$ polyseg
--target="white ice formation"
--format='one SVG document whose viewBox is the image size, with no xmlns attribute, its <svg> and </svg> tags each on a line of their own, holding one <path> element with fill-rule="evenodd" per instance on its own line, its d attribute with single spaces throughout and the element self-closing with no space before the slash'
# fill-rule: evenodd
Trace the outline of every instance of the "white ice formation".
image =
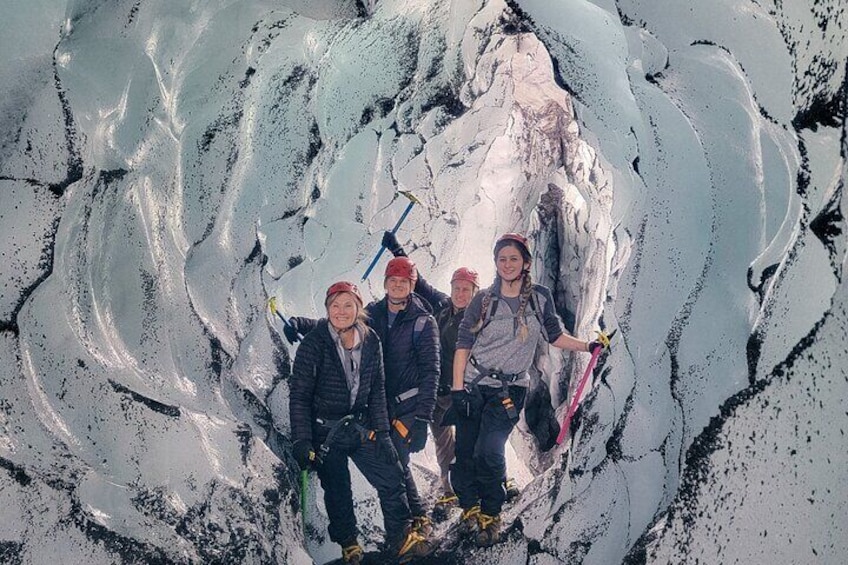
<svg viewBox="0 0 848 565">
<path fill-rule="evenodd" d="M 665 0 L 215 0 L 175 1 L 8 0 L 0 24 L 0 255 L 0 561 L 11 563 L 305 563 L 335 559 L 313 490 L 306 536 L 301 526 L 296 468 L 288 453 L 286 399 L 289 353 L 265 304 L 272 295 L 286 314 L 320 315 L 323 289 L 337 279 L 357 280 L 407 202 L 396 191 L 409 190 L 421 200 L 398 234 L 428 280 L 445 289 L 452 269 L 465 264 L 492 278 L 491 246 L 498 232 L 517 230 L 532 234 L 537 259 L 534 276 L 555 291 L 559 310 L 581 338 L 600 326 L 619 331 L 581 406 L 573 448 L 540 453 L 525 424 L 512 438 L 525 493 L 505 514 L 511 526 L 504 543 L 490 550 L 445 550 L 439 563 L 841 563 L 848 554 L 848 501 L 846 296 L 845 133 L 848 8 L 840 1 L 721 0 L 694 3 Z M 537 390 L 549 391 L 559 418 L 586 358 L 540 351 Z M 356 479 L 364 542 L 373 548 L 381 529 L 372 492 Z M 423 483 L 432 478 L 432 459 L 424 455 L 415 467 Z M 365 286 L 366 295 L 381 296 L 379 272 Z"/>
</svg>

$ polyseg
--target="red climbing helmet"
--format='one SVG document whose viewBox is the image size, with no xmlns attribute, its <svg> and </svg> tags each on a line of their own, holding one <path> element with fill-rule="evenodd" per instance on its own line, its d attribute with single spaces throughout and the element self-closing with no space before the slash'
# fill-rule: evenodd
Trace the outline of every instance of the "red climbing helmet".
<svg viewBox="0 0 848 565">
<path fill-rule="evenodd" d="M 408 257 L 404 256 L 399 256 L 390 260 L 386 267 L 385 274 L 385 279 L 394 276 L 408 279 L 414 284 L 417 279 L 417 271 L 415 263 Z"/>
<path fill-rule="evenodd" d="M 363 308 L 364 302 L 357 286 L 350 282 L 344 281 L 340 281 L 332 284 L 327 290 L 326 295 L 325 304 L 329 304 L 329 299 L 334 295 L 339 293 L 346 292 L 351 293 L 358 301 L 360 308 Z"/>
<path fill-rule="evenodd" d="M 465 281 L 469 282 L 476 287 L 479 288 L 479 274 L 473 269 L 465 267 L 460 267 L 454 271 L 450 282 L 452 283 L 456 281 Z"/>
<path fill-rule="evenodd" d="M 511 243 L 516 243 L 520 251 L 525 260 L 529 262 L 531 258 L 529 243 L 527 238 L 521 234 L 511 232 L 503 234 L 499 237 L 494 247 L 494 255 L 497 260 L 497 254 L 502 248 Z"/>
</svg>

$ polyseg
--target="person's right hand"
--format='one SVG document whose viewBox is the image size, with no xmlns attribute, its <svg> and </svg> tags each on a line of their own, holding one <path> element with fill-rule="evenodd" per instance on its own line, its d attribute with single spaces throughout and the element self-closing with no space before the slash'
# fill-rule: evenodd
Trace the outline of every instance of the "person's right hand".
<svg viewBox="0 0 848 565">
<path fill-rule="evenodd" d="M 459 390 L 452 390 L 451 395 L 452 409 L 455 410 L 457 415 L 464 418 L 470 417 L 471 409 L 471 401 L 470 396 L 467 390 L 463 388 Z"/>
<path fill-rule="evenodd" d="M 428 421 L 416 418 L 413 423 L 412 427 L 407 438 L 409 446 L 409 451 L 412 453 L 416 453 L 424 449 L 428 435 Z"/>
<path fill-rule="evenodd" d="M 285 337 L 288 342 L 292 345 L 300 341 L 299 330 L 296 318 L 291 318 L 288 323 L 284 324 L 283 331 Z"/>
<path fill-rule="evenodd" d="M 402 247 L 399 243 L 395 234 L 390 231 L 385 231 L 383 235 L 382 242 L 382 246 L 392 253 L 394 257 L 402 256 L 406 256 L 406 254 Z"/>
<path fill-rule="evenodd" d="M 315 468 L 318 462 L 317 455 L 310 441 L 306 440 L 298 440 L 294 442 L 292 450 L 294 457 L 301 469 L 305 471 L 310 470 Z"/>
<path fill-rule="evenodd" d="M 377 432 L 375 440 L 376 444 L 377 457 L 385 463 L 389 465 L 394 465 L 398 463 L 399 457 L 394 445 L 388 432 L 383 431 L 381 432 Z"/>
</svg>

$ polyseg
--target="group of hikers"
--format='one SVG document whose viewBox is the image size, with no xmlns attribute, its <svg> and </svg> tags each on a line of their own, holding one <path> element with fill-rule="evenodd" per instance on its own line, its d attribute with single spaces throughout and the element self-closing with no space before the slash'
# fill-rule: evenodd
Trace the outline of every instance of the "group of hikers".
<svg viewBox="0 0 848 565">
<path fill-rule="evenodd" d="M 530 380 L 528 372 L 541 339 L 560 349 L 590 353 L 603 346 L 602 342 L 577 340 L 564 330 L 549 289 L 530 280 L 531 254 L 528 241 L 522 234 L 506 233 L 494 245 L 495 279 L 491 287 L 481 290 L 479 275 L 465 266 L 452 273 L 450 296 L 433 288 L 421 275 L 392 232 L 385 232 L 382 243 L 394 256 L 384 269 L 385 297 L 366 306 L 356 285 L 345 281 L 333 283 L 325 292 L 326 319 L 290 318 L 283 331 L 289 343 L 301 342 L 294 359 L 290 388 L 290 412 L 293 455 L 302 469 L 316 470 L 324 492 L 330 539 L 341 546 L 345 563 L 361 563 L 363 552 L 357 537 L 348 459 L 352 460 L 369 483 L 376 489 L 384 519 L 386 547 L 402 564 L 430 554 L 436 549 L 432 523 L 410 470 L 410 454 L 424 449 L 429 433 L 433 435 L 443 491 L 431 514 L 438 520 L 447 518 L 451 507 L 460 506 L 459 534 L 472 537 L 478 546 L 490 546 L 501 540 L 501 511 L 511 485 L 506 476 L 505 445 L 523 407 Z"/>
</svg>

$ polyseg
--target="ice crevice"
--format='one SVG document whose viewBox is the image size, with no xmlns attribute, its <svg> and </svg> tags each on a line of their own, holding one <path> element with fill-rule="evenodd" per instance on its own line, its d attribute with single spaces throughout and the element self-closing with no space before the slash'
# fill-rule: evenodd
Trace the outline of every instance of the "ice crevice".
<svg viewBox="0 0 848 565">
<path fill-rule="evenodd" d="M 27 140 L 23 162 L 32 161 L 34 166 L 23 165 L 20 169 L 10 158 L 3 163 L 5 155 L 0 154 L 0 181 L 13 196 L 3 203 L 7 209 L 3 215 L 11 213 L 13 204 L 26 204 L 22 208 L 33 214 L 35 218 L 27 227 L 32 237 L 41 242 L 41 247 L 32 251 L 29 258 L 31 263 L 19 269 L 25 271 L 25 276 L 18 279 L 10 268 L 4 277 L 15 276 L 17 289 L 4 297 L 0 319 L 0 331 L 9 332 L 15 335 L 19 334 L 18 316 L 25 303 L 39 287 L 52 273 L 55 238 L 63 207 L 62 198 L 67 189 L 83 178 L 83 162 L 78 145 L 79 134 L 68 98 L 59 73 L 59 56 L 61 40 L 52 47 L 50 73 L 53 80 L 49 83 L 63 120 L 54 128 L 61 131 L 61 142 L 55 141 L 53 150 L 60 154 L 56 168 L 64 166 L 64 178 L 49 179 L 49 174 L 39 178 L 37 165 L 40 156 L 48 152 L 48 148 L 35 146 L 28 132 L 25 136 Z M 24 126 L 19 125 L 16 140 L 20 142 Z M 20 216 L 15 220 L 7 220 L 20 222 L 26 219 Z M 23 247 L 34 245 L 28 241 Z M 3 153 L 8 149 L 4 142 Z M 26 111 L 22 119 L 26 120 Z"/>
</svg>

